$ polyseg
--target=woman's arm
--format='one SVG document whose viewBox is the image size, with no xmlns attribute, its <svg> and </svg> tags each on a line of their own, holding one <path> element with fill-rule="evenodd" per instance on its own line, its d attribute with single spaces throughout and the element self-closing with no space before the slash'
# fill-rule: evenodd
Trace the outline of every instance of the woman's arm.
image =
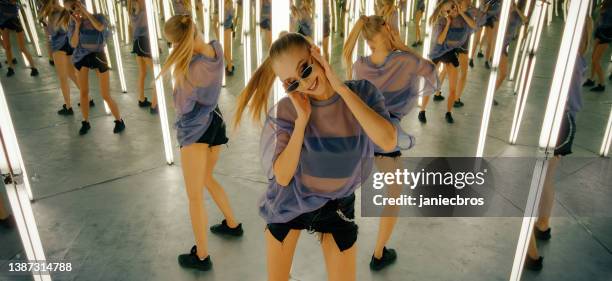
<svg viewBox="0 0 612 281">
<path fill-rule="evenodd" d="M 442 45 L 446 39 L 448 32 L 448 31 L 450 27 L 451 21 L 450 17 L 447 17 L 446 19 L 446 23 L 444 29 L 440 33 L 437 39 L 437 43 L 440 45 Z"/>
<path fill-rule="evenodd" d="M 301 93 L 290 93 L 289 97 L 297 112 L 297 118 L 294 123 L 294 127 L 289 140 L 286 146 L 273 163 L 273 173 L 278 184 L 282 186 L 287 186 L 292 179 L 299 163 L 302 145 L 304 140 L 304 134 L 309 118 L 311 111 L 310 99 Z M 277 137 L 282 137 L 282 135 Z"/>
<path fill-rule="evenodd" d="M 81 2 L 77 2 L 79 6 L 79 8 L 85 16 L 92 24 L 92 25 L 97 31 L 102 32 L 105 30 L 106 26 L 97 19 L 83 7 L 80 3 Z"/>
<path fill-rule="evenodd" d="M 74 30 L 70 39 L 70 44 L 72 48 L 76 48 L 80 39 L 80 32 L 81 20 L 79 17 L 78 19 L 73 16 L 72 17 L 73 21 L 74 19 L 75 25 Z"/>
</svg>

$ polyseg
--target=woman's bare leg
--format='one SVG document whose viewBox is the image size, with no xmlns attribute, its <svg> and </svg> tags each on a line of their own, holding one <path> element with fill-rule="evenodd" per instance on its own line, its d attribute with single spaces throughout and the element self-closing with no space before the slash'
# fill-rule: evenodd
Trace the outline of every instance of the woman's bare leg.
<svg viewBox="0 0 612 281">
<path fill-rule="evenodd" d="M 603 55 L 608 47 L 608 44 L 605 44 L 597 43 L 594 48 L 592 56 L 592 62 L 591 60 L 592 65 L 591 78 L 595 78 L 596 75 L 599 83 L 597 84 L 604 85 L 604 75 L 603 70 L 601 66 L 601 62 L 600 62 Z"/>
<path fill-rule="evenodd" d="M 268 230 L 265 231 L 265 235 L 267 247 L 267 261 L 268 281 L 288 281 L 293 258 L 298 239 L 300 234 L 300 230 L 291 229 L 283 241 L 279 242 Z"/>
<path fill-rule="evenodd" d="M 422 41 L 421 32 L 421 21 L 423 13 L 424 12 L 418 11 L 417 11 L 415 15 L 415 35 L 416 39 L 415 43 L 419 43 Z"/>
<path fill-rule="evenodd" d="M 477 50 L 479 45 L 481 42 L 482 30 L 484 29 L 480 28 L 479 28 L 477 32 L 473 35 L 474 37 L 474 39 L 473 44 L 472 44 L 470 53 L 471 53 L 470 57 L 473 58 L 474 58 L 476 54 L 476 50 Z"/>
<path fill-rule="evenodd" d="M 452 112 L 453 105 L 457 98 L 456 91 L 457 91 L 458 77 L 458 70 L 456 67 L 449 63 L 445 63 L 444 65 L 447 70 L 448 74 L 449 84 L 449 96 L 447 102 L 447 112 Z"/>
<path fill-rule="evenodd" d="M 144 57 L 136 56 L 136 59 L 139 71 L 138 76 L 138 101 L 143 102 L 145 99 L 145 81 L 147 73 L 147 66 L 143 58 Z"/>
<path fill-rule="evenodd" d="M 6 29 L 2 29 L 2 39 L 3 46 L 6 52 L 7 61 L 8 67 L 13 68 L 14 68 L 13 58 L 13 54 L 11 46 L 10 37 L 10 30 L 5 28 Z"/>
<path fill-rule="evenodd" d="M 36 65 L 29 51 L 26 46 L 25 41 L 25 36 L 24 32 L 18 32 L 17 34 L 16 32 L 17 43 L 20 50 L 25 56 L 29 63 L 31 68 L 36 68 Z"/>
<path fill-rule="evenodd" d="M 400 209 L 396 206 L 391 208 L 385 209 L 380 219 L 378 234 L 373 256 L 379 260 L 383 254 L 383 249 L 387 244 L 392 234 L 395 225 L 397 221 L 397 214 Z M 401 168 L 401 162 L 400 158 L 382 157 L 375 157 L 375 163 L 378 171 L 383 172 L 393 172 Z M 389 193 L 389 198 L 393 198 L 397 197 L 401 194 L 402 186 L 400 185 L 390 185 L 388 189 Z"/>
<path fill-rule="evenodd" d="M 80 89 L 80 107 L 84 121 L 88 121 L 89 113 L 89 69 L 83 66 L 78 73 L 78 78 Z"/>
<path fill-rule="evenodd" d="M 357 245 L 355 244 L 350 248 L 343 251 L 340 251 L 331 233 L 325 233 L 321 235 L 321 245 L 323 250 L 329 281 L 352 281 L 356 280 L 356 261 Z"/>
<path fill-rule="evenodd" d="M 157 102 L 156 88 L 154 87 L 152 88 L 151 101 L 151 108 L 157 108 L 158 100 Z M 153 68 L 152 59 L 150 58 L 143 58 L 144 61 L 147 67 L 145 69 L 145 78 L 146 76 L 146 71 L 149 70 L 152 74 L 153 72 Z"/>
<path fill-rule="evenodd" d="M 542 231 L 546 231 L 549 227 L 550 218 L 552 213 L 552 209 L 554 204 L 554 196 L 555 192 L 554 187 L 554 178 L 556 169 L 559 162 L 561 158 L 560 156 L 556 156 L 550 159 L 549 159 L 545 181 L 544 180 L 543 188 L 539 205 L 539 209 L 538 218 L 535 224 L 536 228 Z"/>
<path fill-rule="evenodd" d="M 216 180 L 213 175 L 213 171 L 216 164 L 218 160 L 221 146 L 215 146 L 208 149 L 206 149 L 204 154 L 206 160 L 206 164 L 204 172 L 204 185 L 207 189 L 212 198 L 224 216 L 227 224 L 230 228 L 234 228 L 238 226 L 238 223 L 233 213 L 230 203 L 226 194 L 223 188 Z"/>
<path fill-rule="evenodd" d="M 226 63 L 226 67 L 229 71 L 233 68 L 232 53 L 232 30 L 230 29 L 224 29 L 224 55 Z"/>
<path fill-rule="evenodd" d="M 60 86 L 63 95 L 64 103 L 68 109 L 71 108 L 70 86 L 68 81 L 68 77 L 69 73 L 73 68 L 68 59 L 65 53 L 60 51 L 56 51 L 51 54 L 51 58 L 52 58 L 55 64 L 55 69 L 59 78 Z"/>
<path fill-rule="evenodd" d="M 181 155 L 181 164 L 189 205 L 189 210 L 192 228 L 194 235 L 197 248 L 197 255 L 201 260 L 209 256 L 207 242 L 207 226 L 208 222 L 207 213 L 204 205 L 203 192 L 205 176 L 203 172 L 206 168 L 205 154 L 209 144 L 195 143 L 182 147 L 180 151 Z"/>
<path fill-rule="evenodd" d="M 468 68 L 468 55 L 463 53 L 459 53 L 458 58 L 460 63 L 459 74 L 459 80 L 457 86 L 457 99 L 458 101 L 461 97 L 467 80 Z"/>
<path fill-rule="evenodd" d="M 97 75 L 99 79 L 100 94 L 104 100 L 107 104 L 116 120 L 121 120 L 119 109 L 117 105 L 110 95 L 109 71 L 101 73 L 97 70 Z M 87 100 L 85 103 L 89 103 Z"/>
</svg>

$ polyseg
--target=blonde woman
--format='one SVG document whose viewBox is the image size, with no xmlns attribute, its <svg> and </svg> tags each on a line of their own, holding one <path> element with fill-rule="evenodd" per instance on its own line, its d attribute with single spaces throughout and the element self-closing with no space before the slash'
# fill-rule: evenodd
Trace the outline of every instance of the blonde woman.
<svg viewBox="0 0 612 281">
<path fill-rule="evenodd" d="M 356 280 L 357 226 L 354 221 L 355 191 L 365 180 L 372 167 L 372 157 L 375 144 L 385 150 L 392 150 L 397 144 L 396 131 L 384 106 L 383 97 L 373 84 L 365 80 L 341 81 L 314 45 L 299 33 L 288 33 L 280 36 L 272 45 L 268 56 L 256 71 L 239 97 L 234 123 L 237 127 L 245 111 L 249 110 L 254 119 L 259 120 L 265 114 L 272 84 L 278 76 L 288 96 L 280 100 L 267 115 L 262 134 L 262 159 L 269 181 L 268 188 L 260 201 L 259 210 L 267 225 L 266 232 L 268 280 L 288 280 L 295 248 L 302 229 L 319 233 L 329 281 Z"/>
<path fill-rule="evenodd" d="M 344 59 L 347 66 L 347 77 L 367 80 L 374 84 L 383 94 L 385 106 L 388 110 L 392 121 L 398 128 L 399 133 L 401 119 L 414 108 L 418 97 L 431 94 L 438 90 L 439 86 L 435 65 L 403 44 L 399 37 L 381 16 L 362 16 L 356 23 L 347 38 L 344 49 Z M 397 257 L 395 250 L 386 248 L 397 220 L 397 208 L 385 214 L 380 220 L 378 236 L 370 264 L 371 270 L 381 270 L 395 261 Z M 391 172 L 401 168 L 399 157 L 402 155 L 400 149 L 410 149 L 414 142 L 414 138 L 406 134 L 399 134 L 398 139 L 399 145 L 389 152 L 378 148 L 374 150 L 375 163 L 379 171 Z M 359 36 L 363 36 L 371 50 L 371 55 L 359 58 L 353 63 L 352 56 Z M 396 197 L 401 190 L 401 186 L 394 185 L 389 188 L 392 197 Z"/>
<path fill-rule="evenodd" d="M 36 64 L 26 46 L 24 30 L 19 19 L 19 6 L 16 0 L 0 0 L 0 31 L 2 35 L 2 44 L 5 50 L 7 58 L 6 63 L 8 64 L 7 77 L 15 75 L 14 68 L 17 61 L 12 52 L 10 33 L 15 31 L 18 46 L 21 51 L 29 62 L 31 70 L 30 75 L 33 76 L 38 76 L 39 73 L 36 67 Z"/>
<path fill-rule="evenodd" d="M 384 19 L 385 23 L 389 25 L 390 29 L 395 33 L 395 35 L 399 37 L 399 16 L 398 9 L 395 3 L 395 0 L 379 0 L 376 6 L 376 15 L 380 16 Z"/>
<path fill-rule="evenodd" d="M 413 41 L 412 47 L 417 47 L 420 45 L 422 45 L 423 41 L 421 34 L 421 21 L 423 17 L 425 10 L 425 0 L 417 0 L 416 6 L 415 19 L 415 35 L 416 39 L 414 43 Z"/>
<path fill-rule="evenodd" d="M 156 92 L 154 87 L 151 96 L 152 98 L 150 102 L 145 95 L 145 82 L 148 70 L 152 71 L 153 67 L 152 62 L 150 45 L 148 31 L 147 18 L 144 0 L 128 0 L 128 10 L 130 14 L 130 25 L 132 29 L 133 43 L 132 53 L 136 55 L 136 59 L 139 71 L 138 82 L 138 106 L 142 108 L 149 108 L 150 113 L 154 114 L 158 113 Z"/>
<path fill-rule="evenodd" d="M 69 31 L 70 45 L 75 49 L 72 58 L 72 62 L 78 71 L 78 83 L 80 87 L 80 105 L 83 118 L 82 124 L 79 134 L 83 135 L 87 134 L 91 127 L 89 120 L 89 70 L 95 70 L 99 80 L 100 94 L 107 103 L 115 119 L 114 124 L 113 133 L 120 133 L 125 130 L 125 124 L 120 114 L 118 106 L 112 98 L 110 94 L 110 79 L 109 68 L 104 50 L 108 36 L 110 35 L 109 24 L 106 18 L 101 14 L 90 14 L 85 8 L 81 2 L 74 0 L 64 0 L 64 6 L 71 12 L 71 20 L 69 24 Z"/>
<path fill-rule="evenodd" d="M 68 26 L 70 19 L 70 12 L 66 9 L 59 5 L 58 0 L 47 0 L 44 4 L 39 14 L 39 18 L 44 25 L 49 38 L 49 45 L 52 58 L 54 62 L 55 68 L 60 84 L 61 91 L 63 96 L 64 102 L 61 109 L 57 113 L 60 115 L 73 115 L 74 113 L 71 102 L 69 79 L 73 81 L 77 88 L 79 87 L 77 79 L 76 70 L 71 62 L 71 60 L 74 49 L 70 46 L 68 32 Z"/>
<path fill-rule="evenodd" d="M 175 125 L 181 156 L 182 168 L 189 204 L 190 217 L 196 245 L 192 247 L 190 253 L 178 255 L 178 261 L 181 266 L 201 270 L 209 270 L 213 265 L 208 251 L 206 227 L 208 220 L 203 198 L 203 191 L 205 187 L 225 217 L 221 224 L 214 225 L 210 229 L 214 234 L 234 236 L 242 236 L 243 232 L 242 226 L 235 218 L 225 191 L 213 176 L 213 171 L 219 157 L 222 145 L 228 142 L 222 115 L 218 105 L 223 73 L 223 50 L 218 40 L 205 43 L 190 15 L 176 15 L 166 22 L 164 29 L 165 38 L 174 46 L 162 69 L 161 75 L 171 72 L 176 83 L 173 94 L 174 103 L 177 116 Z"/>
</svg>

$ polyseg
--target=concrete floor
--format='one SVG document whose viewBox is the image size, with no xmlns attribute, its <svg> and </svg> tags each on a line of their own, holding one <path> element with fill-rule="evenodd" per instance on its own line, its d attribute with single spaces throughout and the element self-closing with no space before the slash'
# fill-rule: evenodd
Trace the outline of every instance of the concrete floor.
<svg viewBox="0 0 612 281">
<path fill-rule="evenodd" d="M 209 235 L 210 252 L 215 266 L 212 271 L 202 273 L 180 268 L 176 262 L 176 255 L 187 251 L 194 243 L 189 219 L 178 150 L 175 144 L 175 165 L 165 165 L 159 119 L 136 106 L 137 94 L 132 90 L 126 94 L 120 93 L 118 77 L 114 70 L 111 75 L 111 88 L 128 128 L 122 135 L 111 134 L 113 117 L 104 114 L 101 100 L 92 82 L 92 96 L 98 104 L 91 112 L 92 129 L 88 135 L 79 137 L 80 111 L 73 117 L 60 117 L 55 113 L 62 101 L 53 69 L 42 59 L 37 59 L 41 72 L 40 78 L 30 78 L 21 61 L 13 78 L 1 76 L 0 81 L 5 90 L 36 200 L 33 204 L 38 226 L 47 257 L 72 262 L 75 271 L 69 274 L 54 274 L 54 280 L 266 280 L 265 259 L 264 223 L 255 210 L 257 201 L 267 185 L 259 164 L 259 127 L 247 122 L 231 136 L 229 145 L 222 153 L 215 172 L 217 179 L 226 189 L 238 218 L 242 221 L 247 234 L 240 240 L 226 240 Z M 583 206 L 597 206 L 602 213 L 612 195 L 610 188 L 610 160 L 597 158 L 611 99 L 609 91 L 601 94 L 584 93 L 585 108 L 578 116 L 578 129 L 573 154 L 563 161 L 556 176 L 557 190 L 552 240 L 539 246 L 545 257 L 545 269 L 539 273 L 525 273 L 523 280 L 612 280 L 612 220 L 608 214 L 588 216 Z M 360 230 L 358 242 L 358 280 L 508 280 L 522 220 L 518 217 L 476 218 L 401 218 L 389 246 L 398 250 L 399 258 L 396 264 L 381 272 L 371 272 L 368 267 L 377 231 L 378 219 L 357 217 Z M 518 144 L 510 146 L 507 142 L 516 98 L 511 94 L 512 84 L 506 83 L 497 95 L 501 105 L 493 108 L 485 155 L 494 158 L 535 156 L 540 127 L 562 29 L 562 22 L 556 20 L 543 32 L 541 50 Z M 406 156 L 471 156 L 475 154 L 488 74 L 481 61 L 476 59 L 477 66 L 469 73 L 468 84 L 462 100 L 467 105 L 455 112 L 456 124 L 450 125 L 444 122 L 445 103 L 430 102 L 427 125 L 418 124 L 415 111 L 405 118 L 402 126 L 417 137 L 417 146 Z M 305 281 L 325 279 L 324 261 L 315 236 L 303 232 L 294 260 L 292 279 Z M 229 78 L 220 98 L 220 107 L 229 121 L 232 117 L 236 98 L 244 84 L 242 68 L 242 47 L 236 44 L 234 49 L 237 73 Z M 136 65 L 127 44 L 121 48 L 129 89 L 135 89 Z M 206 195 L 210 223 L 220 221 L 222 217 L 210 198 Z M 0 247 L 0 259 L 16 259 L 20 249 Z M 339 38 L 335 38 L 333 67 L 341 71 Z M 0 232 L 1 241 L 18 241 Z M 79 97 L 73 87 L 73 99 Z"/>
</svg>

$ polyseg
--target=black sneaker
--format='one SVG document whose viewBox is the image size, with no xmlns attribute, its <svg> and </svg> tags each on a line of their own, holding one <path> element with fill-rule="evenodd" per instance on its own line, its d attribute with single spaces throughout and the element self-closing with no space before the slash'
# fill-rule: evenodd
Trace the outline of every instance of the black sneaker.
<svg viewBox="0 0 612 281">
<path fill-rule="evenodd" d="M 539 230 L 538 227 L 534 227 L 534 234 L 536 239 L 541 240 L 550 240 L 551 236 L 551 229 L 550 226 L 547 230 L 543 231 Z"/>
<path fill-rule="evenodd" d="M 233 76 L 235 68 L 233 65 L 231 68 L 231 70 L 227 68 L 226 69 L 226 75 L 229 76 Z"/>
<path fill-rule="evenodd" d="M 13 68 L 9 67 L 7 72 L 6 76 L 9 77 L 13 76 L 15 73 Z"/>
<path fill-rule="evenodd" d="M 474 64 L 473 59 L 470 59 L 469 61 L 469 65 L 472 69 L 474 66 Z"/>
<path fill-rule="evenodd" d="M 445 116 L 445 118 L 447 122 L 447 123 L 451 124 L 454 123 L 454 120 L 452 116 L 451 112 L 447 112 Z"/>
<path fill-rule="evenodd" d="M 591 92 L 601 92 L 605 91 L 605 86 L 601 84 L 597 85 L 597 86 L 590 89 Z"/>
<path fill-rule="evenodd" d="M 590 79 L 587 79 L 583 84 L 582 86 L 585 87 L 591 87 L 595 86 L 595 81 Z"/>
<path fill-rule="evenodd" d="M 38 68 L 32 68 L 31 71 L 30 75 L 34 77 L 38 76 L 39 74 L 38 70 L 36 69 Z"/>
<path fill-rule="evenodd" d="M 14 217 L 11 213 L 7 218 L 3 219 L 0 219 L 0 225 L 7 229 L 14 228 L 16 224 Z"/>
<path fill-rule="evenodd" d="M 427 121 L 425 113 L 425 111 L 420 111 L 418 115 L 418 120 L 422 123 L 426 123 Z"/>
<path fill-rule="evenodd" d="M 52 66 L 55 66 L 54 60 L 49 60 L 49 64 Z"/>
<path fill-rule="evenodd" d="M 212 267 L 212 262 L 209 255 L 204 260 L 200 260 L 196 253 L 197 253 L 197 246 L 194 245 L 191 249 L 189 254 L 182 254 L 178 256 L 178 261 L 180 266 L 187 268 L 191 268 L 196 269 L 203 271 L 209 271 Z"/>
<path fill-rule="evenodd" d="M 242 224 L 237 224 L 239 225 L 234 228 L 232 228 L 228 226 L 226 220 L 224 219 L 221 224 L 217 224 L 210 227 L 211 232 L 215 234 L 222 235 L 232 236 L 237 237 L 242 236 L 243 234 Z"/>
<path fill-rule="evenodd" d="M 113 131 L 114 134 L 119 133 L 125 130 L 125 124 L 123 120 L 123 119 L 119 120 L 116 120 L 114 121 L 115 125 Z"/>
<path fill-rule="evenodd" d="M 416 42 L 412 42 L 414 43 L 410 46 L 414 47 L 417 47 L 419 45 L 418 42 L 414 41 Z"/>
<path fill-rule="evenodd" d="M 436 101 L 441 101 L 445 99 L 444 96 L 443 97 L 441 93 L 437 93 L 439 94 L 435 94 L 433 97 L 433 100 Z"/>
<path fill-rule="evenodd" d="M 383 252 L 382 256 L 379 260 L 373 256 L 372 256 L 370 264 L 370 269 L 376 271 L 378 271 L 382 269 L 395 262 L 397 258 L 397 255 L 394 249 L 389 249 L 385 248 L 383 248 Z"/>
<path fill-rule="evenodd" d="M 64 104 L 61 109 L 57 112 L 60 115 L 73 115 L 74 113 L 72 107 L 67 109 L 66 104 Z"/>
<path fill-rule="evenodd" d="M 453 105 L 453 107 L 457 108 L 465 106 L 464 105 L 464 103 L 459 100 L 456 100 Z"/>
<path fill-rule="evenodd" d="M 609 80 L 611 80 L 612 82 L 612 73 L 610 73 Z M 0 67 L 1 69 L 1 64 Z"/>
<path fill-rule="evenodd" d="M 484 63 L 486 69 L 491 69 L 489 62 L 490 61 L 485 61 L 485 65 Z"/>
<path fill-rule="evenodd" d="M 13 58 L 12 61 L 12 63 L 16 65 L 18 63 L 16 58 Z M 8 60 L 5 60 L 5 63 L 8 64 Z"/>
<path fill-rule="evenodd" d="M 92 98 L 89 102 L 89 106 L 91 107 L 95 107 L 95 104 L 93 99 Z M 81 104 L 80 105 L 80 101 L 78 104 L 79 108 Z"/>
<path fill-rule="evenodd" d="M 82 126 L 80 130 L 79 129 L 79 134 L 82 135 L 83 135 L 87 134 L 91 127 L 89 122 L 87 121 L 82 121 Z"/>
<path fill-rule="evenodd" d="M 480 58 L 484 57 L 484 55 L 480 50 L 477 54 L 477 57 Z"/>
<path fill-rule="evenodd" d="M 538 271 L 542 269 L 543 267 L 543 257 L 541 256 L 537 259 L 533 259 L 527 255 L 525 262 L 525 268 L 529 270 L 536 271 Z"/>
<path fill-rule="evenodd" d="M 138 100 L 138 106 L 141 107 L 150 107 L 151 105 L 151 101 L 150 103 L 146 97 L 145 97 L 143 101 Z"/>
<path fill-rule="evenodd" d="M 2 68 L 2 64 L 0 62 L 0 68 Z"/>
<path fill-rule="evenodd" d="M 499 104 L 498 101 L 494 99 L 493 101 L 493 105 L 496 106 L 500 105 Z"/>
<path fill-rule="evenodd" d="M 150 109 L 150 113 L 153 114 L 158 114 L 159 110 L 158 111 L 158 107 L 151 107 Z"/>
</svg>

